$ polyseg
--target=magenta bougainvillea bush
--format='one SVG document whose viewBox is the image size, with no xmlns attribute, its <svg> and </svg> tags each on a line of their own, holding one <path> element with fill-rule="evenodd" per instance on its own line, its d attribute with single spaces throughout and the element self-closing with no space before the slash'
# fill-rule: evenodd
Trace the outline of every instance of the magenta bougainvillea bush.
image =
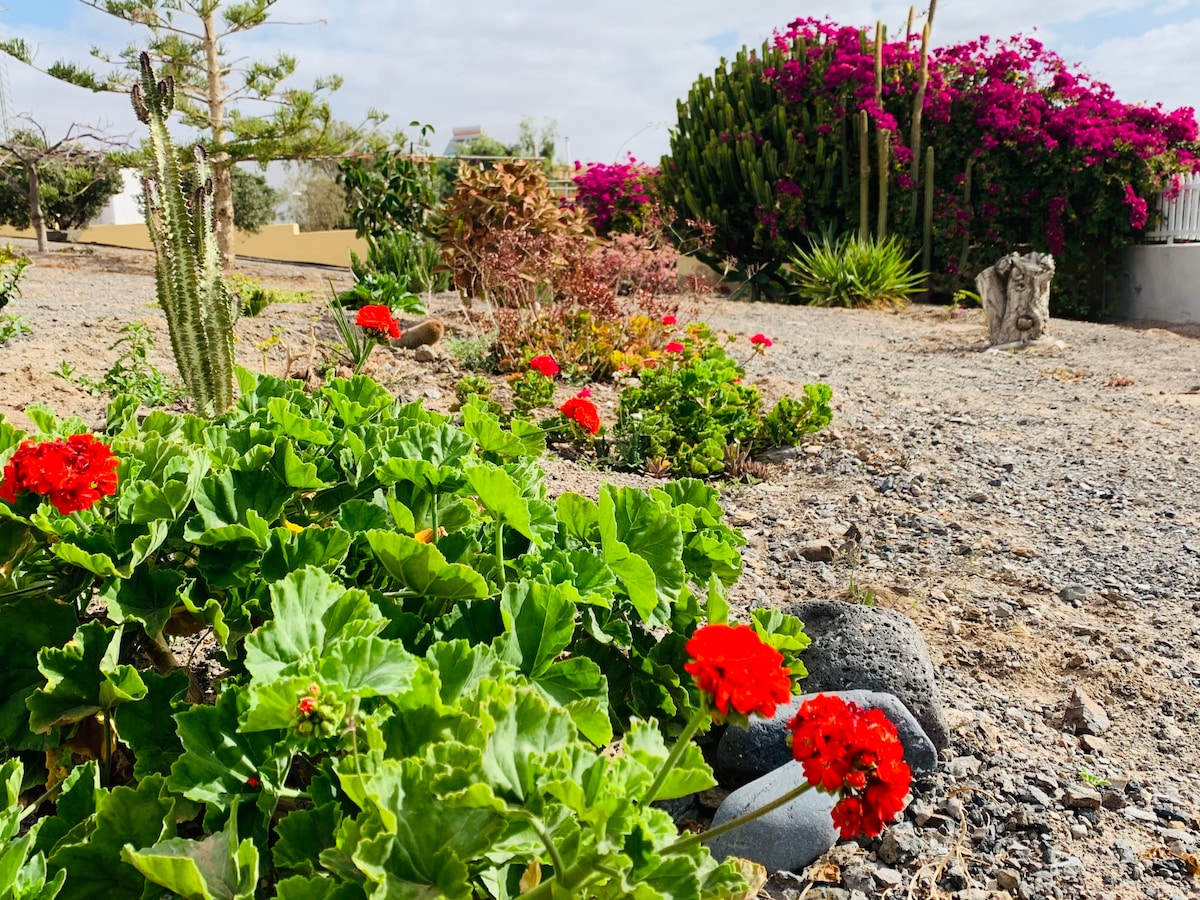
<svg viewBox="0 0 1200 900">
<path fill-rule="evenodd" d="M 598 235 L 607 236 L 611 233 L 628 233 L 636 231 L 646 224 L 646 216 L 651 215 L 654 204 L 654 182 L 659 173 L 658 169 L 641 163 L 631 156 L 626 162 L 612 164 L 575 162 L 576 176 L 572 179 L 577 189 L 572 203 L 586 210 Z"/>
<path fill-rule="evenodd" d="M 1194 110 L 1130 104 L 1032 37 L 990 38 L 930 50 L 927 86 L 922 103 L 920 160 L 913 160 L 912 119 L 921 65 L 920 34 L 882 41 L 882 89 L 875 89 L 875 31 L 809 18 L 794 21 L 759 52 L 744 51 L 711 78 L 701 78 L 683 105 L 661 181 L 664 195 L 686 215 L 696 217 L 706 210 L 728 211 L 713 249 L 769 268 L 810 235 L 857 229 L 859 219 L 858 116 L 868 114 L 870 218 L 872 232 L 880 200 L 877 146 L 882 132 L 887 136 L 887 229 L 920 248 L 924 148 L 935 150 L 934 284 L 948 291 L 968 284 L 975 273 L 1011 250 L 1053 252 L 1060 263 L 1054 291 L 1061 314 L 1097 315 L 1103 312 L 1104 292 L 1087 273 L 1103 272 L 1115 249 L 1138 239 L 1153 213 L 1154 197 L 1181 174 L 1200 168 Z"/>
</svg>

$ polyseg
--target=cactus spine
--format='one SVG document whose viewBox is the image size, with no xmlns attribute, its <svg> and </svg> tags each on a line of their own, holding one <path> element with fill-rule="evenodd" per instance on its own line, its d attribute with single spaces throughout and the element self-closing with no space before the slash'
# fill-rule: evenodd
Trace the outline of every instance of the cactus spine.
<svg viewBox="0 0 1200 900">
<path fill-rule="evenodd" d="M 173 352 L 182 378 L 201 416 L 212 417 L 229 409 L 233 405 L 234 323 L 237 309 L 233 297 L 221 278 L 220 257 L 215 236 L 212 199 L 212 172 L 203 149 L 196 145 L 190 181 L 194 187 L 189 197 L 184 192 L 184 173 L 165 121 L 174 107 L 174 85 L 172 77 L 156 80 L 148 53 L 140 54 L 140 78 L 130 93 L 138 119 L 149 126 L 152 157 L 151 173 L 143 179 L 147 223 L 156 253 L 156 281 L 158 297 L 166 316 Z"/>
</svg>

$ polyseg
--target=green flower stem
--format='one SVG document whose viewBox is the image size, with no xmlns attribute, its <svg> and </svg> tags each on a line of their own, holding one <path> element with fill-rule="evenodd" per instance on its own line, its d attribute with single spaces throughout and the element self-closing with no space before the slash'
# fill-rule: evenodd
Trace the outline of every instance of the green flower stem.
<svg viewBox="0 0 1200 900">
<path fill-rule="evenodd" d="M 495 543 L 496 541 L 495 556 L 499 581 L 502 587 L 506 583 L 505 566 L 505 561 L 503 549 L 503 539 L 504 525 L 503 520 L 498 518 L 496 524 Z"/>
<path fill-rule="evenodd" d="M 760 807 L 702 833 L 690 835 L 670 845 L 661 851 L 663 856 L 681 853 L 694 846 L 710 840 L 740 827 L 794 800 L 812 788 L 811 783 L 805 782 L 796 788 Z"/>
<path fill-rule="evenodd" d="M 686 725 L 673 745 L 667 758 L 660 768 L 646 794 L 645 803 L 649 804 L 654 801 L 670 773 L 675 767 L 691 740 L 698 730 L 701 724 L 712 717 L 707 704 L 707 697 L 705 697 L 700 707 Z"/>
</svg>

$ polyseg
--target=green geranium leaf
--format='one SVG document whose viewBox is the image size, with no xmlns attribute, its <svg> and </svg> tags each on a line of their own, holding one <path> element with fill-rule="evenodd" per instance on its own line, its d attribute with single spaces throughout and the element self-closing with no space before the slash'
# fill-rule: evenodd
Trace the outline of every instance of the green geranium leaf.
<svg viewBox="0 0 1200 900">
<path fill-rule="evenodd" d="M 152 774 L 168 775 L 171 764 L 183 751 L 174 720 L 175 704 L 183 697 L 189 687 L 189 678 L 186 672 L 178 670 L 163 676 L 151 671 L 141 674 L 147 690 L 145 698 L 138 702 L 119 705 L 114 714 L 114 723 L 119 737 L 135 754 L 134 775 L 140 779 Z"/>
<path fill-rule="evenodd" d="M 291 440 L 325 447 L 333 442 L 333 433 L 328 425 L 304 411 L 288 399 L 283 397 L 273 397 L 267 400 L 266 407 L 269 419 L 278 426 L 278 431 Z"/>
<path fill-rule="evenodd" d="M 110 619 L 118 623 L 130 620 L 141 622 L 149 636 L 156 637 L 170 618 L 175 607 L 180 604 L 179 591 L 185 580 L 184 574 L 178 570 L 162 568 L 138 567 L 128 578 L 110 581 L 104 587 L 99 596 L 107 605 Z"/>
<path fill-rule="evenodd" d="M 169 522 L 155 521 L 140 525 L 120 524 L 109 532 L 93 531 L 62 535 L 63 539 L 52 546 L 53 552 L 61 559 L 101 577 L 126 578 L 162 544 L 169 532 Z"/>
<path fill-rule="evenodd" d="M 48 858 L 51 871 L 65 871 L 69 874 L 58 900 L 95 900 L 103 897 L 140 898 L 147 884 L 144 876 L 121 858 L 124 845 L 147 846 L 155 844 L 174 831 L 175 800 L 164 793 L 162 777 L 151 776 L 140 781 L 136 788 L 118 787 L 109 792 L 97 792 L 95 823 L 84 842 L 62 846 Z"/>
<path fill-rule="evenodd" d="M 462 407 L 463 430 L 470 435 L 483 453 L 489 454 L 501 460 L 517 459 L 531 455 L 525 441 L 513 433 L 504 431 L 497 417 L 476 404 L 468 403 Z"/>
<path fill-rule="evenodd" d="M 72 769 L 60 785 L 60 791 L 55 800 L 55 814 L 38 821 L 37 849 L 49 855 L 69 836 L 72 830 L 91 819 L 95 814 L 97 797 L 101 795 L 98 762 L 91 760 Z"/>
<path fill-rule="evenodd" d="M 365 376 L 359 375 L 350 379 L 338 378 L 331 379 L 321 388 L 320 395 L 328 401 L 343 426 L 353 427 L 376 418 L 395 404 L 395 398 L 384 388 L 372 379 Z"/>
<path fill-rule="evenodd" d="M 379 611 L 370 601 L 366 593 L 356 589 L 347 590 L 324 570 L 306 567 L 269 586 L 273 618 L 245 640 L 247 668 L 256 679 L 266 680 L 277 676 L 294 663 L 303 659 L 317 660 L 335 640 L 377 634 L 386 623 Z"/>
<path fill-rule="evenodd" d="M 533 686 L 568 711 L 581 734 L 596 746 L 606 746 L 614 738 L 608 703 L 608 682 L 599 666 L 593 660 L 583 657 L 573 657 L 556 662 L 534 680 Z"/>
<path fill-rule="evenodd" d="M 514 671 L 513 667 L 502 662 L 494 650 L 487 646 L 473 646 L 464 640 L 437 642 L 427 652 L 426 657 L 436 670 L 439 679 L 441 700 L 448 705 L 455 705 L 461 697 L 472 694 L 481 682 L 502 680 L 509 673 Z"/>
<path fill-rule="evenodd" d="M 282 787 L 291 763 L 291 755 L 281 742 L 282 736 L 279 732 L 242 733 L 237 727 L 249 704 L 245 689 L 234 687 L 222 693 L 213 706 L 196 705 L 175 715 L 179 736 L 185 752 L 173 763 L 168 781 L 169 787 L 188 798 L 220 810 L 227 810 L 237 797 L 247 797 L 256 800 L 259 791 L 270 797 L 277 796 Z"/>
<path fill-rule="evenodd" d="M 557 498 L 557 514 L 559 521 L 568 534 L 581 541 L 590 542 L 598 540 L 599 507 L 596 503 L 585 497 L 571 492 L 565 492 Z"/>
<path fill-rule="evenodd" d="M 294 489 L 304 491 L 318 490 L 329 485 L 317 476 L 317 464 L 302 459 L 295 449 L 292 441 L 286 438 L 280 438 L 275 442 L 269 468 L 280 482 Z"/>
<path fill-rule="evenodd" d="M 568 713 L 561 708 L 551 707 L 545 699 L 528 687 L 516 688 L 498 685 L 486 698 L 484 710 L 494 724 L 489 735 L 482 762 L 482 772 L 486 781 L 497 793 L 518 804 L 535 794 L 537 781 L 547 754 L 570 745 L 575 739 L 575 728 Z"/>
<path fill-rule="evenodd" d="M 153 522 L 159 520 L 174 521 L 182 515 L 194 497 L 199 485 L 209 470 L 210 461 L 203 453 L 183 448 L 179 444 L 151 436 L 142 445 L 137 458 L 144 464 L 138 473 L 135 485 L 128 493 L 132 498 L 128 514 L 129 520 L 135 523 Z M 125 507 L 126 495 L 123 491 L 120 506 Z"/>
<path fill-rule="evenodd" d="M 800 653 L 812 642 L 803 630 L 803 624 L 797 617 L 785 614 L 777 609 L 753 609 L 751 613 L 751 623 L 760 638 L 782 654 L 784 658 L 784 665 L 788 668 L 793 686 L 809 674 L 800 658 Z"/>
<path fill-rule="evenodd" d="M 372 531 L 365 534 L 369 544 L 385 570 L 405 588 L 416 596 L 440 598 L 450 600 L 471 600 L 487 598 L 489 591 L 487 583 L 478 572 L 466 565 L 449 563 L 434 544 L 425 544 L 409 536 L 386 531 Z"/>
<path fill-rule="evenodd" d="M 269 583 L 280 580 L 290 573 L 308 566 L 330 570 L 336 568 L 345 558 L 352 543 L 351 533 L 339 527 L 319 527 L 311 526 L 294 534 L 286 528 L 273 529 L 268 538 L 267 547 L 261 562 L 261 572 L 263 579 Z"/>
<path fill-rule="evenodd" d="M 605 562 L 617 576 L 642 620 L 656 624 L 664 624 L 670 607 L 660 602 L 655 571 L 649 562 L 635 553 L 620 539 L 614 501 L 610 488 L 607 484 L 601 491 L 599 512 L 601 544 Z"/>
<path fill-rule="evenodd" d="M 462 431 L 447 424 L 433 425 L 422 422 L 414 422 L 402 431 L 398 437 L 389 442 L 388 449 L 390 455 L 401 459 L 426 461 L 436 467 L 457 467 L 474 449 L 474 441 Z M 430 482 L 424 486 L 433 486 L 437 482 Z"/>
<path fill-rule="evenodd" d="M 353 499 L 341 505 L 331 523 L 352 535 L 374 529 L 387 529 L 392 523 L 388 510 L 374 503 L 358 499 Z"/>
<path fill-rule="evenodd" d="M 259 864 L 258 851 L 250 838 L 237 842 L 235 819 L 231 819 L 229 829 L 196 840 L 169 838 L 144 849 L 137 849 L 131 842 L 124 845 L 120 858 L 132 865 L 150 881 L 165 888 L 186 900 L 247 900 L 254 897 L 257 885 Z"/>
<path fill-rule="evenodd" d="M 367 896 L 358 884 L 351 882 L 340 882 L 328 877 L 313 876 L 309 877 L 297 875 L 280 881 L 276 886 L 276 900 L 366 900 Z"/>
<path fill-rule="evenodd" d="M 689 741 L 678 761 L 659 790 L 656 799 L 673 799 L 710 788 L 717 784 L 699 746 Z M 651 773 L 657 773 L 668 756 L 669 751 L 655 720 L 646 721 L 634 720 L 625 735 L 623 744 L 626 754 L 641 764 Z"/>
<path fill-rule="evenodd" d="M 61 648 L 47 647 L 38 654 L 38 667 L 47 681 L 45 686 L 32 694 L 27 702 L 30 712 L 30 728 L 41 733 L 88 718 L 98 712 L 111 710 L 119 704 L 139 700 L 146 695 L 146 686 L 134 666 L 118 664 L 121 634 L 121 628 L 105 628 L 99 621 L 91 621 L 77 628 L 73 639 Z"/>
<path fill-rule="evenodd" d="M 617 488 L 607 484 L 602 490 L 600 503 L 602 532 L 607 526 L 606 520 L 610 514 L 615 522 L 615 537 L 631 551 L 649 563 L 655 575 L 655 584 L 660 596 L 673 601 L 685 584 L 686 576 L 681 559 L 683 544 L 682 533 L 677 518 L 645 492 L 632 488 Z"/>
<path fill-rule="evenodd" d="M 333 846 L 337 827 L 342 818 L 342 811 L 337 803 L 331 802 L 312 807 L 294 810 L 279 821 L 275 828 L 277 839 L 272 848 L 273 863 L 278 867 L 309 876 L 318 874 L 318 857 L 322 850 Z"/>
<path fill-rule="evenodd" d="M 534 539 L 530 505 L 516 482 L 510 474 L 500 467 L 486 463 L 473 466 L 465 472 L 472 491 L 476 494 L 483 505 L 492 515 L 527 538 Z"/>
<path fill-rule="evenodd" d="M 265 543 L 265 534 L 261 535 L 251 518 L 252 513 L 257 520 L 267 523 L 277 520 L 285 503 L 292 495 L 292 490 L 275 478 L 261 471 L 231 469 L 205 477 L 196 492 L 195 503 L 198 514 L 187 523 L 184 538 L 200 543 L 207 544 L 245 539 L 253 541 L 259 539 L 259 548 Z"/>
<path fill-rule="evenodd" d="M 575 628 L 576 607 L 564 591 L 552 585 L 523 582 L 507 586 L 502 596 L 500 605 L 502 618 L 506 632 L 494 644 L 501 659 L 514 665 L 525 675 L 534 678 L 546 671 L 570 644 Z"/>
<path fill-rule="evenodd" d="M 379 830 L 366 832 L 376 836 L 360 841 L 353 852 L 353 861 L 369 880 L 380 886 L 378 896 L 397 897 L 439 897 L 470 899 L 472 892 L 465 862 L 487 851 L 505 826 L 505 817 L 492 808 L 457 804 L 455 797 L 439 796 L 432 787 L 432 772 L 420 760 L 383 760 L 365 786 L 365 800 L 379 821 Z M 344 759 L 341 770 L 353 769 Z"/>
<path fill-rule="evenodd" d="M 43 748 L 44 740 L 33 736 L 30 732 L 27 699 L 46 682 L 38 666 L 38 653 L 44 648 L 61 646 L 70 640 L 76 628 L 77 620 L 74 608 L 46 597 L 25 595 L 0 604 L 0 619 L 4 624 L 0 629 L 0 683 L 5 687 L 0 693 L 0 743 L 9 750 Z"/>
</svg>

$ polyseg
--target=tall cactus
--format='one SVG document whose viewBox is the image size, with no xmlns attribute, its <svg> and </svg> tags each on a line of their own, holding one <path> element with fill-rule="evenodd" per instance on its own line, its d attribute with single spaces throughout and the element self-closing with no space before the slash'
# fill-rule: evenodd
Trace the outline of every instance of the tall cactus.
<svg viewBox="0 0 1200 900">
<path fill-rule="evenodd" d="M 188 181 L 194 188 L 185 194 L 185 174 L 165 122 L 175 103 L 174 81 L 170 76 L 157 80 L 148 53 L 140 54 L 140 79 L 130 91 L 137 118 L 150 127 L 151 173 L 143 179 L 147 222 L 156 253 L 156 282 L 159 301 L 165 312 L 174 355 L 182 378 L 201 416 L 212 418 L 233 406 L 234 324 L 237 312 L 236 302 L 221 277 L 221 265 L 214 227 L 212 172 L 202 147 L 196 145 Z"/>
</svg>

